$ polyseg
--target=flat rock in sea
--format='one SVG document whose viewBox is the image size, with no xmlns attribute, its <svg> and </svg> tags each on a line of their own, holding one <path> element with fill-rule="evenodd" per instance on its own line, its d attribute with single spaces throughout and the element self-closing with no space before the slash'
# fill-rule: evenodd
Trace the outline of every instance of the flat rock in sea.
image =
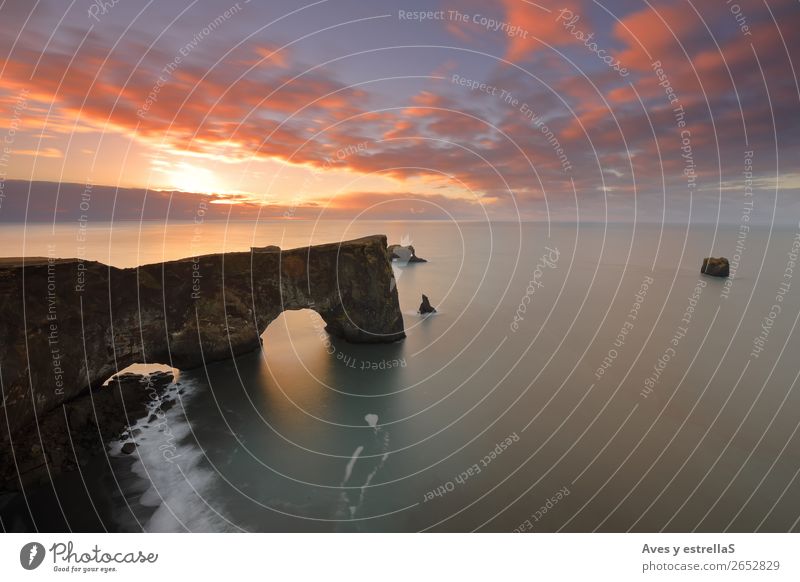
<svg viewBox="0 0 800 582">
<path fill-rule="evenodd" d="M 729 260 L 723 257 L 717 258 L 709 257 L 704 259 L 701 269 L 701 273 L 712 276 L 725 278 L 729 276 Z"/>
<path fill-rule="evenodd" d="M 122 453 L 127 454 L 132 454 L 136 449 L 136 444 L 133 442 L 126 442 L 122 447 L 121 449 Z"/>
</svg>

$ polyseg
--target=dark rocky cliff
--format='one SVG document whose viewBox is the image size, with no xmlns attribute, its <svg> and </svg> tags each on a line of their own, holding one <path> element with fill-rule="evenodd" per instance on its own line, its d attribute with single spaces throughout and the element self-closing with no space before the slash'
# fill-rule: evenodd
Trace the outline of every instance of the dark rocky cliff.
<svg viewBox="0 0 800 582">
<path fill-rule="evenodd" d="M 322 315 L 330 334 L 354 342 L 390 342 L 405 338 L 402 316 L 387 251 L 386 236 L 377 235 L 351 241 L 282 251 L 273 246 L 246 252 L 209 255 L 121 270 L 95 261 L 57 260 L 0 260 L 0 376 L 4 398 L 1 442 L 26 426 L 32 426 L 35 418 L 103 382 L 118 371 L 136 362 L 157 362 L 188 369 L 260 348 L 260 335 L 283 310 L 310 308 Z"/>
</svg>

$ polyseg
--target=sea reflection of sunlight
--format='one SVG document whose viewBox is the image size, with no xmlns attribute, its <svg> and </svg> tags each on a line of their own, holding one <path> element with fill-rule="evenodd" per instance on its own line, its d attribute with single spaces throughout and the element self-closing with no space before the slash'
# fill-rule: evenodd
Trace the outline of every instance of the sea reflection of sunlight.
<svg viewBox="0 0 800 582">
<path fill-rule="evenodd" d="M 325 409 L 333 393 L 318 379 L 328 378 L 333 364 L 326 348 L 327 334 L 324 330 L 324 323 L 316 312 L 307 309 L 292 311 L 285 311 L 269 325 L 263 336 L 264 342 L 264 356 L 260 370 L 261 391 L 272 412 L 281 411 L 286 425 L 295 431 L 302 425 L 307 430 L 314 430 L 315 420 L 303 411 Z"/>
</svg>

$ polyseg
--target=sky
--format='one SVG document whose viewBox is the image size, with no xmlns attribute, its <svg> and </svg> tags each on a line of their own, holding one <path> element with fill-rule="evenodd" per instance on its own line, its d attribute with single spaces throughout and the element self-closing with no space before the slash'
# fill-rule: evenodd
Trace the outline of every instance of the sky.
<svg viewBox="0 0 800 582">
<path fill-rule="evenodd" d="M 0 0 L 0 222 L 74 219 L 87 212 L 97 219 L 186 218 L 207 206 L 215 218 L 365 218 L 504 220 L 563 219 L 740 222 L 745 212 L 761 221 L 796 221 L 800 211 L 800 86 L 799 0 L 628 1 L 568 0 L 315 1 L 203 0 Z"/>
</svg>

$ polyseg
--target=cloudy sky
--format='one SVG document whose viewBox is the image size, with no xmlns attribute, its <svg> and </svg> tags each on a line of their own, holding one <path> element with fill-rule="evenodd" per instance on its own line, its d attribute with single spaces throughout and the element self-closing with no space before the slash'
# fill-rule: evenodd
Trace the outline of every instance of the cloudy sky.
<svg viewBox="0 0 800 582">
<path fill-rule="evenodd" d="M 792 215 L 799 194 L 800 88 L 799 0 L 664 1 L 634 0 L 505 0 L 353 1 L 105 0 L 0 0 L 0 221 L 46 217 L 74 217 L 83 185 L 92 184 L 103 208 L 118 218 L 138 217 L 151 194 L 161 212 L 189 215 L 200 202 L 210 202 L 218 216 L 291 218 L 322 217 L 540 219 L 544 217 L 609 219 L 735 221 L 748 200 L 764 220 Z"/>
</svg>

